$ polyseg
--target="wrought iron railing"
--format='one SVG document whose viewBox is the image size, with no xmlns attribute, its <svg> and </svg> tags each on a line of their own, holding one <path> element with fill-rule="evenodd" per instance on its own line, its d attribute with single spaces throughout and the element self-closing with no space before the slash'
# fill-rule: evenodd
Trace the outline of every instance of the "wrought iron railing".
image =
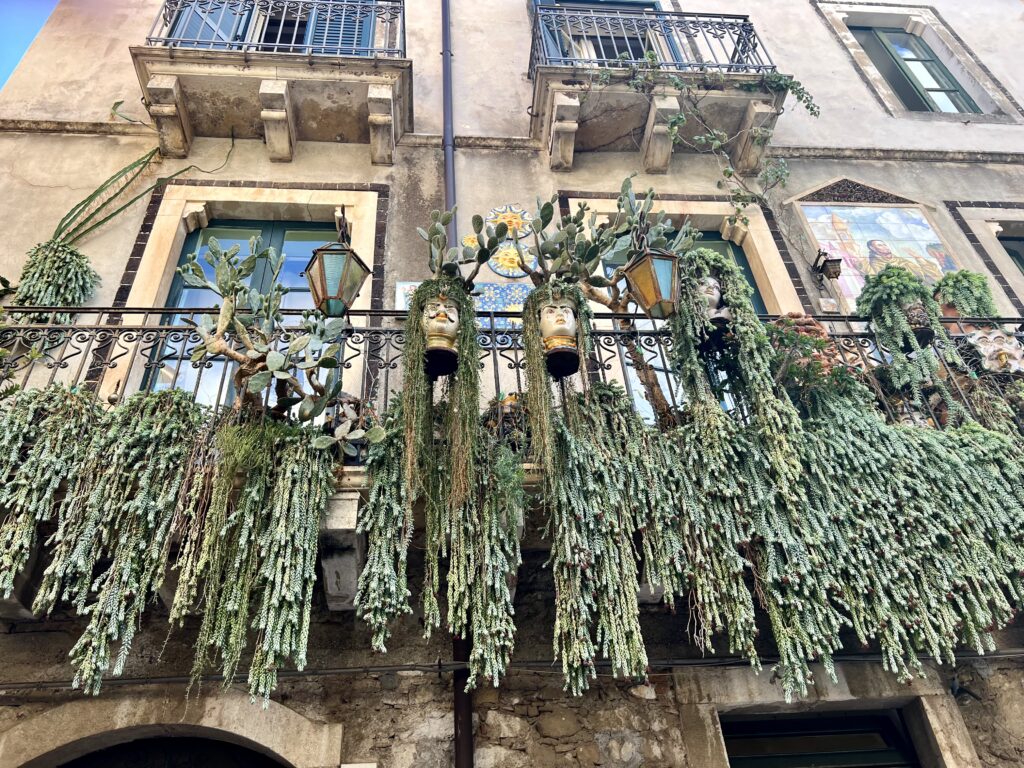
<svg viewBox="0 0 1024 768">
<path fill-rule="evenodd" d="M 229 362 L 192 357 L 201 340 L 193 325 L 212 310 L 175 308 L 139 309 L 90 308 L 79 311 L 73 326 L 19 321 L 29 317 L 10 310 L 6 324 L 0 327 L 0 391 L 16 386 L 37 388 L 55 382 L 91 389 L 104 403 L 115 404 L 135 391 L 171 388 L 191 390 L 200 402 L 221 407 L 234 402 L 233 367 Z M 680 413 L 685 400 L 672 368 L 672 340 L 666 329 L 632 317 L 597 314 L 593 326 L 594 353 L 584 364 L 584 374 L 595 380 L 620 382 L 640 414 L 650 422 Z M 1011 405 L 1014 413 L 1024 413 L 1024 385 L 1024 318 L 988 320 L 949 320 L 946 326 L 967 364 L 965 368 L 940 360 L 939 375 L 954 398 L 970 412 L 976 411 L 975 389 L 983 383 L 987 390 Z M 337 357 L 343 391 L 378 410 L 385 409 L 402 383 L 406 315 L 390 311 L 356 311 L 351 314 L 352 329 L 339 337 Z M 830 316 L 818 318 L 833 337 L 832 358 L 878 388 L 878 400 L 892 421 L 944 426 L 948 405 L 933 397 L 916 406 L 899 392 L 884 392 L 873 373 L 889 359 L 859 318 Z M 518 314 L 506 313 L 480 314 L 481 411 L 496 398 L 525 390 L 525 360 Z M 723 405 L 743 417 L 742 388 L 734 389 L 727 368 L 710 371 L 719 380 Z M 1004 348 L 982 351 L 974 344 L 979 331 L 998 329 L 1004 336 Z M 286 312 L 285 330 L 274 342 L 283 349 L 299 330 L 300 316 Z M 272 384 L 263 395 L 266 405 L 273 408 L 276 395 Z M 52 308 L 31 308 L 34 318 L 58 311 Z"/>
<path fill-rule="evenodd" d="M 341 57 L 405 57 L 405 32 L 403 0 L 165 0 L 147 38 L 148 45 L 222 51 L 266 52 Z"/>
<path fill-rule="evenodd" d="M 535 10 L 531 58 L 531 77 L 538 66 L 554 66 L 596 68 L 652 64 L 661 69 L 672 71 L 713 71 L 727 73 L 767 73 L 776 69 L 748 17 L 735 15 L 679 13 L 645 10 L 562 8 L 538 6 Z"/>
</svg>

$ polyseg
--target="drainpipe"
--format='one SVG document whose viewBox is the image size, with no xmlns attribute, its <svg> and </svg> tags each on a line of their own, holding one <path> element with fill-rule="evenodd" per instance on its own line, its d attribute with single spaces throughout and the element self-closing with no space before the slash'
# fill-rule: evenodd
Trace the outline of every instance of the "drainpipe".
<svg viewBox="0 0 1024 768">
<path fill-rule="evenodd" d="M 455 149 L 453 119 L 453 98 L 450 0 L 441 0 L 443 107 L 443 138 L 445 193 L 445 208 L 450 211 L 456 202 L 456 189 L 454 155 Z M 472 727 L 473 695 L 465 690 L 469 675 L 468 667 L 453 671 L 454 761 L 455 768 L 474 768 L 474 749 Z M 467 627 L 467 637 L 453 637 L 452 648 L 454 662 L 468 662 L 472 643 Z M 457 222 L 454 217 L 448 226 L 448 240 L 450 246 L 459 247 Z"/>
</svg>

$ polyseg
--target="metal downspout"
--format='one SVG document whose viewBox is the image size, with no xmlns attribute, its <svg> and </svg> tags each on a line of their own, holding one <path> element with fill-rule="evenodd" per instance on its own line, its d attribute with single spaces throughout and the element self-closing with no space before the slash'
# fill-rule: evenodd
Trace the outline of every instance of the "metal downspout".
<svg viewBox="0 0 1024 768">
<path fill-rule="evenodd" d="M 441 0 L 443 107 L 443 137 L 445 196 L 445 209 L 450 210 L 456 205 L 455 165 L 454 160 L 455 149 L 453 119 L 453 97 L 450 0 Z M 474 764 L 474 748 L 472 728 L 473 695 L 465 690 L 469 674 L 468 667 L 453 671 L 454 761 L 455 768 L 472 768 Z M 452 649 L 454 662 L 468 662 L 471 649 L 471 637 L 453 637 Z M 457 223 L 454 217 L 448 226 L 449 247 L 459 247 Z"/>
</svg>

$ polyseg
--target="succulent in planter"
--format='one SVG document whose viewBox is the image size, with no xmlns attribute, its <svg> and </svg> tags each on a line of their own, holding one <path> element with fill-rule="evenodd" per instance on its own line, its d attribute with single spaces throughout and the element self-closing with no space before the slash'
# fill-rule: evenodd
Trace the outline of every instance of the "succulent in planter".
<svg viewBox="0 0 1024 768">
<path fill-rule="evenodd" d="M 933 389 L 952 412 L 958 415 L 962 412 L 940 375 L 936 349 L 947 362 L 959 369 L 966 368 L 940 319 L 940 310 L 931 290 L 920 279 L 904 268 L 896 265 L 888 265 L 880 272 L 868 277 L 857 301 L 857 311 L 870 319 L 871 327 L 879 344 L 885 349 L 891 358 L 885 374 L 892 387 L 909 390 L 913 404 L 920 405 L 924 386 Z"/>
<path fill-rule="evenodd" d="M 943 316 L 977 318 L 995 317 L 998 313 L 987 279 L 985 275 L 967 270 L 959 270 L 946 273 L 940 281 L 933 287 L 935 299 L 941 306 Z"/>
<path fill-rule="evenodd" d="M 222 298 L 216 315 L 204 314 L 194 326 L 201 340 L 190 356 L 194 365 L 207 357 L 223 357 L 235 363 L 234 381 L 236 395 L 234 410 L 240 413 L 244 406 L 261 411 L 264 392 L 273 387 L 275 398 L 270 415 L 282 418 L 293 412 L 300 422 L 312 421 L 348 397 L 342 392 L 339 364 L 345 334 L 350 327 L 344 318 L 327 318 L 317 312 L 304 313 L 302 332 L 289 337 L 283 328 L 282 299 L 289 289 L 278 280 L 285 259 L 271 248 L 263 249 L 258 238 L 251 239 L 249 256 L 241 258 L 238 244 L 224 251 L 215 238 L 211 238 L 205 260 L 213 272 L 213 279 L 209 279 L 194 252 L 178 270 L 186 286 L 211 290 Z M 264 260 L 270 267 L 272 275 L 269 287 L 262 292 L 247 284 L 258 263 Z"/>
</svg>

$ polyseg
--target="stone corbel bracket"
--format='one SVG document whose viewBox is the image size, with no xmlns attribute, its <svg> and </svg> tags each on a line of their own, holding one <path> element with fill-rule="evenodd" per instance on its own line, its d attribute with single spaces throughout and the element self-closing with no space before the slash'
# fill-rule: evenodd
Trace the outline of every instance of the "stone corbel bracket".
<svg viewBox="0 0 1024 768">
<path fill-rule="evenodd" d="M 395 121 L 395 87 L 391 84 L 370 84 L 367 95 L 371 161 L 375 165 L 393 165 L 394 151 L 397 140 Z"/>
<path fill-rule="evenodd" d="M 678 98 L 669 96 L 656 96 L 652 100 L 644 133 L 642 148 L 643 165 L 645 172 L 662 174 L 668 172 L 673 150 L 673 141 L 669 128 L 669 122 L 680 110 Z"/>
<path fill-rule="evenodd" d="M 576 132 L 577 132 L 580 112 L 580 104 L 578 94 L 561 92 L 553 94 L 552 117 L 549 148 L 550 154 L 550 170 L 570 170 L 573 164 Z"/>
<path fill-rule="evenodd" d="M 208 202 L 198 201 L 196 202 L 187 202 L 182 212 L 182 217 L 187 233 L 191 233 L 198 229 L 208 228 L 210 217 Z"/>
<path fill-rule="evenodd" d="M 165 157 L 184 158 L 188 156 L 193 136 L 192 128 L 187 109 L 185 105 L 179 78 L 174 75 L 152 75 L 146 86 L 146 94 L 149 105 L 148 109 L 157 129 L 160 153 Z"/>
<path fill-rule="evenodd" d="M 771 135 L 778 118 L 778 110 L 771 104 L 759 101 L 753 101 L 749 103 L 738 134 L 730 150 L 730 157 L 734 170 L 740 173 L 751 173 L 759 169 Z"/>
<path fill-rule="evenodd" d="M 357 517 L 361 499 L 361 492 L 353 487 L 340 490 L 330 498 L 322 525 L 320 554 L 323 577 L 323 586 L 328 609 L 332 611 L 354 611 L 358 578 L 366 562 L 366 549 L 365 536 L 356 532 Z"/>
<path fill-rule="evenodd" d="M 259 96 L 261 107 L 261 119 L 264 125 L 264 136 L 272 162 L 288 162 L 292 160 L 295 145 L 298 136 L 295 125 L 295 111 L 291 102 L 288 80 L 261 80 L 259 91 Z"/>
</svg>

